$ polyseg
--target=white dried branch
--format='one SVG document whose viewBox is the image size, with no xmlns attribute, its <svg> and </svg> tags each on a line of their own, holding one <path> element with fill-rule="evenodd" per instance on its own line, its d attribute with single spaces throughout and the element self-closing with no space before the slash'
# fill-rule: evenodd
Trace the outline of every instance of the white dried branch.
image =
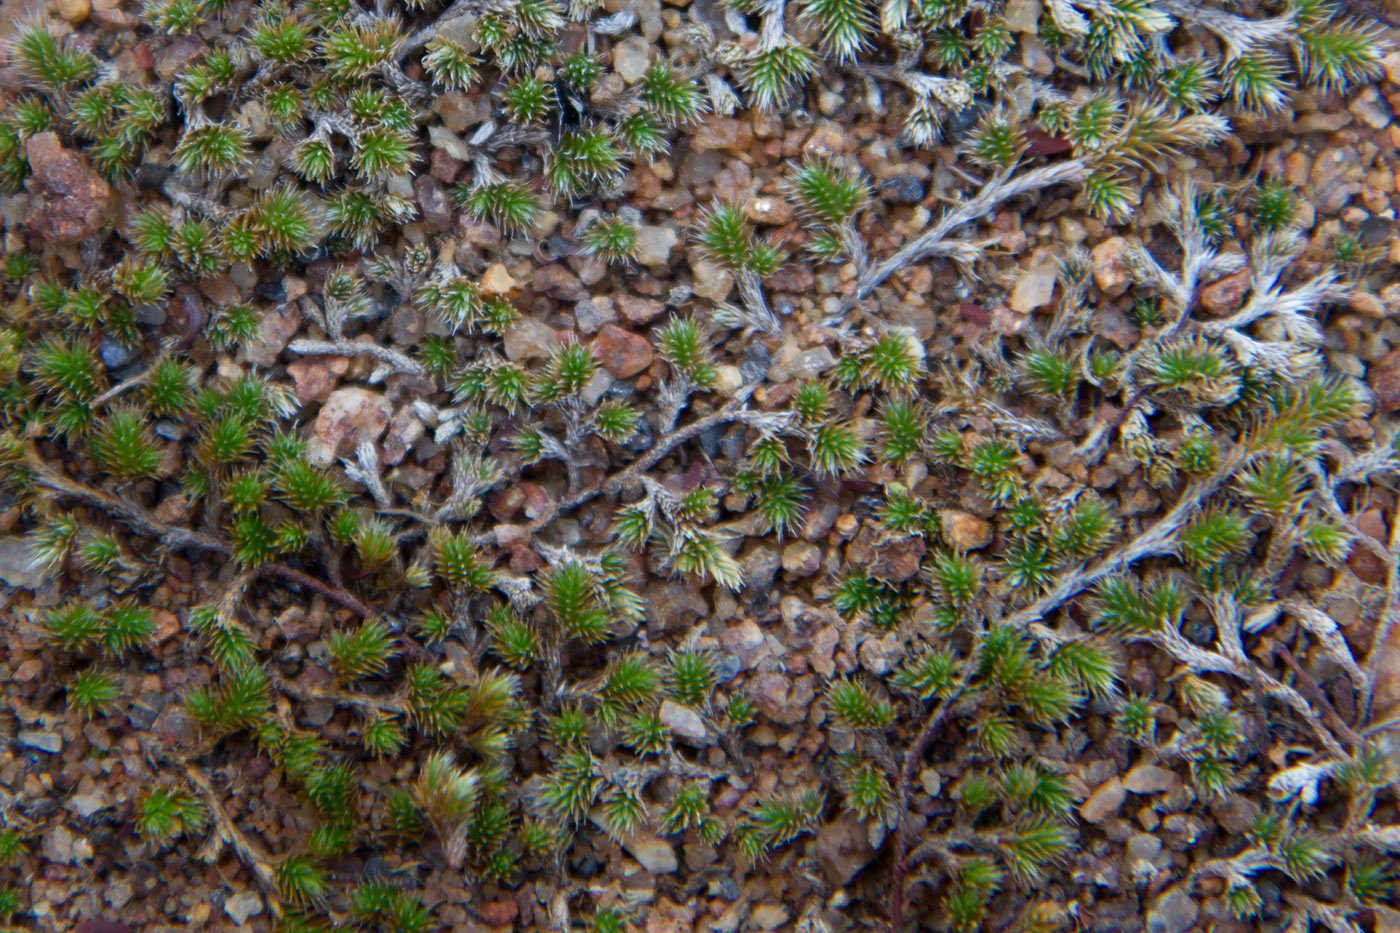
<svg viewBox="0 0 1400 933">
<path fill-rule="evenodd" d="M 965 240 L 948 246 L 944 243 L 960 228 L 985 216 L 1009 199 L 1059 184 L 1083 180 L 1090 172 L 1089 162 L 1083 159 L 1073 159 L 1017 174 L 1001 173 L 993 177 L 972 197 L 949 211 L 928 231 L 902 247 L 893 255 L 878 264 L 857 279 L 856 299 L 867 297 L 876 287 L 901 269 L 936 254 L 966 256 L 970 248 L 974 256 L 981 251 Z"/>
<path fill-rule="evenodd" d="M 361 441 L 356 447 L 356 461 L 342 459 L 342 465 L 348 478 L 363 485 L 380 507 L 387 508 L 392 504 L 382 481 L 382 465 L 375 444 L 369 441 Z"/>
<path fill-rule="evenodd" d="M 719 116 L 732 116 L 740 106 L 740 101 L 737 95 L 730 85 L 716 74 L 712 72 L 706 75 L 706 87 L 712 110 Z"/>
<path fill-rule="evenodd" d="M 723 327 L 730 329 L 740 329 L 745 336 L 751 333 L 776 334 L 781 330 L 781 323 L 764 302 L 756 313 L 753 305 L 747 302 L 743 308 L 739 307 L 727 302 L 718 302 L 710 312 L 710 318 Z"/>
<path fill-rule="evenodd" d="M 1278 45 L 1290 41 L 1296 33 L 1296 16 L 1291 11 L 1279 17 L 1262 19 L 1250 19 L 1228 13 L 1222 10 L 1187 0 L 1159 0 L 1157 7 L 1183 21 L 1201 26 L 1217 36 L 1228 47 L 1230 59 L 1261 45 Z"/>
<path fill-rule="evenodd" d="M 1363 933 L 1362 929 L 1349 919 L 1350 910 L 1318 901 L 1313 898 L 1285 889 L 1284 897 L 1300 914 L 1290 926 L 1297 925 L 1299 929 L 1306 932 L 1310 929 L 1310 921 L 1320 922 L 1334 933 Z"/>
<path fill-rule="evenodd" d="M 1350 834 L 1347 840 L 1352 842 L 1382 851 L 1400 854 L 1400 825 L 1370 825 L 1362 829 Z"/>
<path fill-rule="evenodd" d="M 1341 764 L 1341 761 L 1329 760 L 1324 762 L 1299 764 L 1277 773 L 1267 783 L 1268 792 L 1275 800 L 1284 801 L 1291 800 L 1296 796 L 1303 804 L 1311 806 L 1316 803 L 1318 796 L 1318 789 L 1321 782 L 1332 775 Z"/>
<path fill-rule="evenodd" d="M 637 15 L 633 9 L 623 9 L 609 16 L 596 20 L 591 24 L 591 28 L 594 33 L 611 36 L 619 35 L 628 30 L 637 22 Z"/>
<path fill-rule="evenodd" d="M 1382 445 L 1358 455 L 1353 453 L 1343 444 L 1334 440 L 1325 441 L 1326 449 L 1338 460 L 1339 465 L 1332 475 L 1332 483 L 1337 484 L 1347 483 L 1362 484 L 1369 482 L 1374 478 L 1400 472 L 1400 459 L 1396 455 L 1395 449 L 1389 445 Z"/>
<path fill-rule="evenodd" d="M 1322 726 L 1321 717 L 1311 704 L 1295 689 L 1281 682 L 1247 659 L 1242 663 L 1221 653 L 1202 648 L 1187 640 L 1174 627 L 1166 626 L 1152 633 L 1150 639 L 1195 673 L 1227 673 L 1258 685 L 1266 694 L 1282 701 L 1297 713 L 1330 755 L 1342 759 L 1346 754 L 1341 744 Z"/>
<path fill-rule="evenodd" d="M 292 352 L 303 355 L 346 356 L 368 356 L 386 365 L 391 373 L 401 373 L 420 375 L 423 371 L 420 363 L 401 352 L 369 342 L 348 340 L 337 341 L 302 338 L 290 342 L 286 348 Z M 378 371 L 369 378 L 371 382 L 382 381 L 383 376 L 375 380 Z"/>
<path fill-rule="evenodd" d="M 1295 600 L 1287 603 L 1286 608 L 1299 622 L 1301 626 L 1313 635 L 1330 658 L 1348 673 L 1357 689 L 1364 691 L 1369 686 L 1369 679 L 1357 663 L 1341 631 L 1339 624 L 1326 613 L 1311 603 Z"/>
<path fill-rule="evenodd" d="M 1172 553 L 1178 531 L 1199 509 L 1204 501 L 1231 477 L 1243 461 L 1243 449 L 1237 448 L 1226 457 L 1216 472 L 1187 489 L 1169 512 L 1131 541 L 1107 555 L 1090 567 L 1077 567 L 1062 576 L 1045 595 L 1024 609 L 1002 620 L 1002 624 L 1015 628 L 1028 628 L 1078 593 L 1102 579 L 1124 571 L 1138 560 Z"/>
</svg>

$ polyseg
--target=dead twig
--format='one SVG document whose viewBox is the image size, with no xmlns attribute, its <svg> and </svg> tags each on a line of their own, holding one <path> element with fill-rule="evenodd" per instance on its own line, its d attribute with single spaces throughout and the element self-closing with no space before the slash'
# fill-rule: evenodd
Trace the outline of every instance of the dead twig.
<svg viewBox="0 0 1400 933">
<path fill-rule="evenodd" d="M 1135 562 L 1151 557 L 1171 553 L 1179 530 L 1204 501 L 1225 483 L 1245 460 L 1244 448 L 1236 448 L 1211 476 L 1188 488 L 1170 511 L 1132 541 L 1108 555 L 1090 567 L 1079 567 L 1062 576 L 1047 594 L 1022 610 L 1002 620 L 1002 624 L 1017 628 L 1029 629 L 1043 641 L 1055 641 L 1054 633 L 1036 623 L 1081 591 L 1109 576 L 1124 571 Z"/>
<path fill-rule="evenodd" d="M 233 822 L 208 777 L 187 759 L 181 758 L 180 763 L 187 778 L 204 800 L 214 818 L 215 829 L 200 854 L 205 861 L 211 862 L 218 857 L 223 845 L 230 846 L 238 858 L 252 873 L 265 894 L 270 911 L 280 918 L 282 911 L 273 862 L 263 846 L 243 834 Z"/>
<path fill-rule="evenodd" d="M 985 216 L 1006 200 L 1062 183 L 1080 181 L 1089 174 L 1090 168 L 1085 160 L 1077 159 L 1041 167 L 1018 175 L 997 175 L 985 184 L 975 195 L 949 211 L 928 231 L 902 247 L 894 254 L 858 278 L 855 299 L 867 298 L 876 287 L 896 272 L 916 262 L 934 255 L 950 255 L 955 258 L 979 251 L 975 245 L 963 241 L 945 242 L 958 229 Z"/>
<path fill-rule="evenodd" d="M 304 572 L 279 563 L 261 565 L 257 570 L 258 575 L 273 576 L 311 589 L 338 604 L 366 618 L 376 615 L 375 611 L 344 590 Z"/>
<path fill-rule="evenodd" d="M 1364 718 L 1369 720 L 1372 709 L 1374 687 L 1379 664 L 1389 645 L 1390 637 L 1400 619 L 1400 563 L 1395 556 L 1400 550 L 1400 508 L 1392 517 L 1386 560 L 1387 568 L 1387 584 L 1385 600 L 1372 641 L 1363 664 L 1367 677 L 1362 705 Z M 1363 540 L 1370 540 L 1369 536 L 1362 534 Z"/>
<path fill-rule="evenodd" d="M 747 401 L 757 387 L 757 383 L 741 388 L 734 398 L 720 409 L 662 438 L 645 454 L 627 468 L 609 477 L 601 483 L 578 491 L 554 503 L 524 527 L 524 534 L 531 537 L 558 518 L 601 495 L 618 493 L 640 482 L 642 475 L 680 445 L 716 426 L 743 419 L 747 411 Z M 476 537 L 477 544 L 493 543 L 496 539 L 494 532 Z"/>
<path fill-rule="evenodd" d="M 920 766 L 939 729 L 962 695 L 963 687 L 959 686 L 954 693 L 928 715 L 918 736 L 905 754 L 898 778 L 897 818 L 894 833 L 893 853 L 894 863 L 890 896 L 890 933 L 903 933 L 905 889 L 908 871 L 912 864 L 909 858 L 908 817 L 911 788 Z"/>
<path fill-rule="evenodd" d="M 231 546 L 218 537 L 163 523 L 138 503 L 73 481 L 45 463 L 31 450 L 27 457 L 27 463 L 34 472 L 35 479 L 50 490 L 97 507 L 125 522 L 169 548 L 190 547 L 228 556 L 232 553 Z M 375 615 L 373 610 L 344 590 L 304 572 L 280 563 L 270 563 L 257 568 L 256 575 L 277 577 L 316 591 L 336 603 L 364 617 Z"/>
</svg>

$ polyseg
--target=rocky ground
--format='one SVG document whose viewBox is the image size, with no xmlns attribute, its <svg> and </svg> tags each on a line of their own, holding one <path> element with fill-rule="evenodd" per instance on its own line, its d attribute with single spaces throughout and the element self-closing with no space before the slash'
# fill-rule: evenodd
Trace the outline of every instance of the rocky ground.
<svg viewBox="0 0 1400 933">
<path fill-rule="evenodd" d="M 590 342 L 607 376 L 643 394 L 666 376 L 651 329 L 687 301 L 733 298 L 733 277 L 701 257 L 688 235 L 701 207 L 729 200 L 781 244 L 799 245 L 805 233 L 778 180 L 803 155 L 854 158 L 873 181 L 874 201 L 860 223 L 872 254 L 885 255 L 920 231 L 965 188 L 955 150 L 897 148 L 898 123 L 864 111 L 864 98 L 839 80 L 811 96 L 809 112 L 705 117 L 669 155 L 630 170 L 623 197 L 644 216 L 635 268 L 618 271 L 569 252 L 573 211 L 547 212 L 531 239 L 509 239 L 452 207 L 447 188 L 465 174 L 457 136 L 481 121 L 487 101 L 449 92 L 433 105 L 445 126 L 408 191 L 421 215 L 403 236 L 456 251 L 461 265 L 481 265 L 483 290 L 513 296 L 524 317 L 502 340 L 508 360 L 536 363 L 569 335 Z M 122 667 L 123 715 L 88 720 L 66 710 L 40 618 L 85 585 L 32 567 L 21 545 L 22 511 L 0 499 L 0 696 L 0 824 L 26 827 L 30 851 L 0 872 L 27 891 L 17 928 L 51 930 L 269 929 L 266 893 L 229 849 L 184 841 L 185 857 L 155 857 L 129 824 L 132 804 L 157 773 L 156 748 L 194 749 L 202 739 L 179 697 L 209 676 L 183 621 L 189 608 L 218 594 L 231 572 L 217 562 L 174 554 L 148 597 L 158 624 L 150 651 Z M 642 642 L 669 646 L 691 631 L 720 658 L 721 690 L 752 695 L 760 714 L 736 749 L 679 706 L 661 713 L 702 764 L 742 775 L 719 789 L 713 805 L 723 815 L 775 789 L 804 785 L 831 760 L 818 699 L 832 676 L 859 671 L 886 676 L 907 650 L 902 638 L 849 626 L 828 603 L 834 580 L 848 564 L 918 562 L 923 555 L 877 550 L 870 540 L 866 495 L 895 475 L 882 463 L 864 479 L 818 485 L 799 532 L 782 541 L 751 534 L 736 552 L 746 583 L 739 593 L 661 577 L 636 561 L 647 610 Z M 1299 276 L 1323 266 L 1339 236 L 1355 236 L 1375 253 L 1352 297 L 1327 312 L 1325 358 L 1333 369 L 1363 381 L 1375 393 L 1374 415 L 1344 425 L 1349 441 L 1391 436 L 1400 402 L 1400 116 L 1400 53 L 1389 54 L 1387 78 L 1341 99 L 1298 94 L 1293 115 L 1240 119 L 1224 146 L 1171 161 L 1164 176 L 1246 192 L 1262 178 L 1284 178 L 1301 193 L 1300 227 L 1308 241 Z M 1241 792 L 1201 806 L 1176 770 L 1139 758 L 1097 709 L 1073 726 L 1039 736 L 1035 757 L 1059 763 L 1077 798 L 1078 847 L 1037 896 L 1061 905 L 1075 930 L 1245 931 L 1253 925 L 1212 914 L 1199 895 L 1167 893 L 1205 851 L 1225 851 L 1266 801 Z M 789 930 L 817 916 L 832 929 L 880 929 L 888 871 L 884 829 L 838 814 L 745 876 L 695 834 L 676 842 L 643 833 L 620 846 L 599 832 L 571 852 L 572 878 L 595 902 L 637 905 L 638 929 L 665 931 Z M 973 278 L 937 259 L 898 272 L 875 295 L 882 320 L 914 329 L 931 363 L 966 361 L 995 338 L 1010 342 L 1049 311 L 1056 293 L 1056 260 L 1077 245 L 1092 256 L 1097 333 L 1125 351 L 1139 340 L 1122 256 L 1126 243 L 1166 241 L 1157 196 L 1120 224 L 1099 222 L 1058 190 L 1000 208 L 976 230 L 989 246 Z M 437 387 L 414 376 L 368 386 L 369 359 L 288 354 L 291 340 L 321 334 L 302 302 L 331 269 L 329 258 L 273 280 L 234 273 L 181 289 L 166 328 L 196 328 L 200 308 L 250 300 L 269 310 L 255 339 L 235 355 L 198 348 L 195 362 L 209 378 L 257 370 L 292 386 L 318 466 L 350 455 L 357 439 L 379 443 L 390 484 L 405 510 L 428 504 L 450 463 L 410 404 Z M 788 402 L 798 381 L 826 371 L 842 354 L 830 317 L 841 309 L 856 268 L 792 263 L 765 282 L 784 329 L 773 337 L 722 337 L 714 409 L 761 371 L 754 407 L 771 410 Z M 334 868 L 334 886 L 412 874 L 441 930 L 547 930 L 553 887 L 470 882 L 441 864 L 347 857 Z M 115 189 L 86 177 L 56 142 L 47 156 L 33 146 L 31 191 L 0 201 L 7 246 L 20 246 L 40 229 L 73 243 L 59 253 L 75 269 L 86 261 L 79 241 L 108 203 L 142 197 L 141 184 Z M 234 745 L 202 759 L 233 821 L 272 850 L 288 850 L 307 831 L 296 793 L 268 759 Z M 1035 452 L 1038 485 L 1091 485 L 1130 523 L 1161 511 L 1163 499 L 1132 462 L 1114 453 L 1086 465 L 1074 449 L 1109 409 L 1065 413 L 1069 441 Z M 355 622 L 355 613 L 318 593 L 271 590 L 251 608 L 250 624 L 274 663 L 289 672 L 324 654 L 323 633 Z M 118 66 L 169 78 L 203 40 L 160 41 L 133 27 L 136 10 L 119 0 L 57 0 L 50 13 L 93 41 L 116 44 Z M 1364 645 L 1386 601 L 1387 566 L 1359 547 L 1342 568 L 1302 568 L 1294 581 Z M 975 554 L 993 545 L 995 512 L 984 494 L 953 475 L 916 465 L 905 478 L 937 506 L 946 544 Z M 524 527 L 564 495 L 563 477 L 536 470 L 490 494 L 491 524 Z M 963 773 L 956 731 L 938 739 L 914 786 L 912 810 L 933 817 Z M 743 429 L 709 431 L 658 466 L 697 485 L 743 448 Z M 1377 483 L 1348 503 L 1358 528 L 1385 546 L 1397 505 L 1394 487 Z M 365 332 L 383 346 L 411 348 L 430 325 L 415 307 L 385 307 Z M 558 522 L 559 543 L 603 545 L 615 503 L 603 497 Z M 1400 630 L 1377 657 L 1375 723 L 1400 710 Z M 1123 661 L 1127 686 L 1148 694 L 1177 671 L 1169 656 L 1138 644 Z M 313 699 L 300 706 L 301 725 L 344 739 L 351 722 L 333 703 Z M 678 25 L 681 3 L 641 2 L 641 23 L 653 42 Z M 504 567 L 523 576 L 544 566 L 525 541 L 497 532 Z M 994 903 L 987 929 L 1029 928 L 1018 891 Z M 1244 282 L 1224 280 L 1200 296 L 1205 307 L 1224 312 L 1239 304 Z M 361 777 L 367 791 L 405 778 L 392 761 L 368 762 Z M 650 52 L 641 38 L 614 49 L 613 68 L 622 75 Z M 1260 758 L 1286 754 L 1260 719 L 1249 737 Z M 161 520 L 179 524 L 189 505 L 175 492 L 153 506 Z M 1381 907 L 1364 916 L 1366 930 L 1400 931 L 1400 915 Z M 281 154 L 272 143 L 248 185 L 269 184 Z M 103 362 L 116 373 L 129 363 L 114 342 Z M 10 0 L 0 10 L 0 31 L 19 14 Z M 595 466 L 582 482 L 600 484 L 608 471 Z M 1353 716 L 1336 692 L 1330 699 L 1344 720 Z"/>
</svg>

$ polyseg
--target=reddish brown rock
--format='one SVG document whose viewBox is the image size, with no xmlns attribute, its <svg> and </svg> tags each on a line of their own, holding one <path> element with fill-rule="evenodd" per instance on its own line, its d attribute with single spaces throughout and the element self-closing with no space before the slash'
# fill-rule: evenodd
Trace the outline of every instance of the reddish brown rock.
<svg viewBox="0 0 1400 933">
<path fill-rule="evenodd" d="M 1369 547 L 1358 541 L 1353 548 L 1348 564 L 1357 577 L 1368 584 L 1383 585 L 1387 578 L 1387 566 Z M 1379 509 L 1371 508 L 1359 515 L 1356 521 L 1357 527 L 1362 533 L 1383 545 L 1387 542 L 1389 536 L 1385 518 Z"/>
<path fill-rule="evenodd" d="M 1368 369 L 1367 380 L 1375 394 L 1379 405 L 1388 410 L 1393 410 L 1400 406 L 1400 350 L 1395 350 L 1383 357 Z"/>
<path fill-rule="evenodd" d="M 910 579 L 918 573 L 921 561 L 928 548 L 922 537 L 892 538 L 888 539 L 871 524 L 866 524 L 847 547 L 846 558 L 848 565 L 864 567 L 880 578 L 894 582 Z"/>
<path fill-rule="evenodd" d="M 153 61 L 153 67 L 159 76 L 168 80 L 185 71 L 190 64 L 203 56 L 209 47 L 203 39 L 193 34 L 181 37 L 162 47 L 158 58 Z"/>
<path fill-rule="evenodd" d="M 499 927 L 511 925 L 515 920 L 519 912 L 518 906 L 514 900 L 504 898 L 487 902 L 481 907 L 480 916 L 483 921 L 493 927 Z"/>
<path fill-rule="evenodd" d="M 752 143 L 753 135 L 751 127 L 738 119 L 711 115 L 699 125 L 691 139 L 691 151 L 699 152 L 712 149 L 717 150 L 746 151 Z"/>
<path fill-rule="evenodd" d="M 620 294 L 614 297 L 614 303 L 619 314 L 628 326 L 638 326 L 647 324 L 660 317 L 664 310 L 664 306 L 658 301 L 629 294 Z"/>
<path fill-rule="evenodd" d="M 25 153 L 33 172 L 28 184 L 31 200 L 25 223 L 29 233 L 51 244 L 63 245 L 78 243 L 95 233 L 105 220 L 111 197 L 111 189 L 105 180 L 92 169 L 87 159 L 81 153 L 63 148 L 54 132 L 43 132 L 29 138 Z"/>
<path fill-rule="evenodd" d="M 959 552 L 982 549 L 991 544 L 993 536 L 993 528 L 987 521 L 964 511 L 953 509 L 945 509 L 940 512 L 941 535 L 945 543 Z"/>
<path fill-rule="evenodd" d="M 1205 309 L 1216 315 L 1227 315 L 1236 311 L 1241 305 L 1248 291 L 1252 275 L 1249 270 L 1243 270 L 1219 280 L 1204 288 L 1200 294 L 1200 302 Z"/>
<path fill-rule="evenodd" d="M 775 291 L 802 294 L 811 292 L 815 285 L 815 280 L 811 265 L 805 262 L 796 262 L 786 264 L 766 280 L 769 287 Z"/>
<path fill-rule="evenodd" d="M 441 149 L 433 148 L 429 158 L 429 173 L 444 184 L 452 184 L 464 164 L 459 160 L 454 158 Z"/>
<path fill-rule="evenodd" d="M 289 364 L 287 369 L 294 382 L 296 394 L 301 402 L 323 401 L 328 397 L 340 379 L 348 370 L 350 360 L 344 357 L 308 357 Z"/>
<path fill-rule="evenodd" d="M 451 202 L 442 182 L 432 174 L 418 176 L 414 182 L 416 198 L 423 220 L 432 232 L 445 233 L 451 229 L 453 218 Z"/>
<path fill-rule="evenodd" d="M 589 296 L 588 290 L 584 287 L 576 275 L 562 264 L 554 263 L 538 268 L 534 273 L 533 286 L 535 291 L 564 301 L 579 301 Z"/>
<path fill-rule="evenodd" d="M 316 417 L 307 456 L 313 464 L 322 467 L 329 466 L 339 454 L 348 454 L 359 442 L 376 440 L 388 426 L 391 410 L 390 402 L 382 395 L 354 385 L 332 391 Z"/>
<path fill-rule="evenodd" d="M 279 306 L 269 308 L 263 313 L 256 335 L 244 348 L 244 357 L 247 362 L 260 366 L 271 366 L 276 363 L 282 351 L 301 325 L 302 317 L 298 303 L 293 300 Z"/>
<path fill-rule="evenodd" d="M 653 357 L 653 348 L 650 342 L 643 337 L 613 324 L 607 324 L 599 331 L 592 344 L 593 351 L 603 368 L 617 378 L 629 378 L 642 372 L 651 364 Z"/>
</svg>

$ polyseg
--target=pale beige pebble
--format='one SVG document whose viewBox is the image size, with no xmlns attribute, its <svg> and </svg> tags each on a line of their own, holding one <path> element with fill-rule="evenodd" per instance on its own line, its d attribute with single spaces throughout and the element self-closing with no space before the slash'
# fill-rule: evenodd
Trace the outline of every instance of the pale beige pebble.
<svg viewBox="0 0 1400 933">
<path fill-rule="evenodd" d="M 75 26 L 80 25 L 88 19 L 92 8 L 90 0 L 53 0 L 53 10 L 66 21 Z"/>
<path fill-rule="evenodd" d="M 1151 794 L 1173 790 L 1181 785 L 1181 779 L 1171 770 L 1149 764 L 1143 764 L 1134 768 L 1122 779 L 1124 788 L 1136 794 Z"/>
<path fill-rule="evenodd" d="M 1096 789 L 1080 807 L 1080 815 L 1089 823 L 1099 823 L 1117 811 L 1126 798 L 1127 791 L 1120 778 L 1115 776 Z"/>
<path fill-rule="evenodd" d="M 1054 292 L 1056 281 L 1056 265 L 1047 259 L 1043 259 L 1022 272 L 1010 296 L 1009 304 L 1013 311 L 1025 313 L 1038 309 L 1050 303 Z"/>
<path fill-rule="evenodd" d="M 1006 336 L 1013 336 L 1023 331 L 1026 327 L 1029 321 L 1028 315 L 1015 312 L 1005 305 L 998 304 L 992 311 L 991 329 L 996 333 Z"/>
<path fill-rule="evenodd" d="M 1035 35 L 1038 30 L 1038 26 L 1042 11 L 1041 3 L 1037 0 L 1008 0 L 1003 10 L 1002 16 L 1008 29 L 1014 32 L 1029 35 Z"/>
<path fill-rule="evenodd" d="M 1091 252 L 1092 266 L 1095 281 L 1101 291 L 1108 297 L 1118 297 L 1125 293 L 1132 283 L 1131 274 L 1126 255 L 1128 244 L 1123 237 L 1113 237 L 1098 244 Z"/>
<path fill-rule="evenodd" d="M 637 234 L 637 262 L 656 270 L 664 270 L 669 264 L 673 250 L 680 240 L 679 232 L 669 226 L 657 226 L 647 225 L 639 228 Z"/>
<path fill-rule="evenodd" d="M 1300 187 L 1307 184 L 1311 167 L 1311 163 L 1307 155 L 1301 152 L 1293 152 L 1285 159 L 1284 166 L 1285 176 L 1288 182 L 1296 187 Z"/>
<path fill-rule="evenodd" d="M 613 69 L 628 84 L 634 84 L 639 81 L 650 65 L 653 45 L 643 37 L 633 36 L 618 44 L 613 50 Z"/>
<path fill-rule="evenodd" d="M 1059 218 L 1060 234 L 1061 240 L 1070 245 L 1076 245 L 1083 242 L 1087 235 L 1087 230 L 1079 221 L 1066 215 Z"/>
<path fill-rule="evenodd" d="M 518 284 L 502 263 L 494 263 L 487 269 L 480 282 L 481 289 L 487 293 L 501 295 L 507 294 L 517 288 Z"/>
<path fill-rule="evenodd" d="M 760 930 L 776 930 L 785 926 L 789 921 L 791 914 L 787 909 L 779 905 L 761 904 L 753 909 L 749 918 L 749 923 L 752 928 Z"/>
<path fill-rule="evenodd" d="M 1348 298 L 1348 306 L 1359 313 L 1370 317 L 1381 318 L 1386 316 L 1386 309 L 1380 298 L 1373 294 L 1363 291 L 1356 291 Z"/>
<path fill-rule="evenodd" d="M 324 468 L 333 462 L 338 454 L 345 453 L 360 443 L 376 441 L 390 422 L 391 406 L 388 400 L 382 395 L 357 386 L 349 386 L 338 389 L 331 393 L 319 411 L 313 427 L 313 435 L 308 446 L 308 458 L 314 465 Z"/>
<path fill-rule="evenodd" d="M 782 565 L 784 570 L 800 577 L 810 576 L 820 568 L 821 551 L 815 545 L 809 542 L 800 540 L 789 543 L 782 553 Z"/>
<path fill-rule="evenodd" d="M 1347 105 L 1350 113 L 1373 129 L 1378 130 L 1388 126 L 1393 118 L 1390 108 L 1374 86 L 1363 88 Z"/>
<path fill-rule="evenodd" d="M 1400 49 L 1393 49 L 1382 59 L 1382 63 L 1388 80 L 1393 85 L 1400 86 Z"/>
<path fill-rule="evenodd" d="M 744 207 L 744 213 L 747 218 L 757 224 L 781 226 L 791 222 L 794 216 L 794 209 L 786 199 L 768 196 L 758 196 L 748 200 Z"/>
<path fill-rule="evenodd" d="M 1054 72 L 1054 63 L 1049 53 L 1039 38 L 1035 36 L 1027 35 L 1021 39 L 1022 49 L 1022 63 L 1025 68 L 1038 75 L 1047 76 Z"/>
<path fill-rule="evenodd" d="M 718 394 L 725 397 L 731 397 L 743 386 L 743 377 L 738 367 L 725 364 L 716 367 L 716 378 L 712 389 Z"/>
<path fill-rule="evenodd" d="M 990 523 L 969 513 L 954 509 L 945 509 L 940 512 L 941 536 L 948 545 L 958 551 L 978 550 L 986 547 L 992 542 L 993 529 Z"/>
</svg>

